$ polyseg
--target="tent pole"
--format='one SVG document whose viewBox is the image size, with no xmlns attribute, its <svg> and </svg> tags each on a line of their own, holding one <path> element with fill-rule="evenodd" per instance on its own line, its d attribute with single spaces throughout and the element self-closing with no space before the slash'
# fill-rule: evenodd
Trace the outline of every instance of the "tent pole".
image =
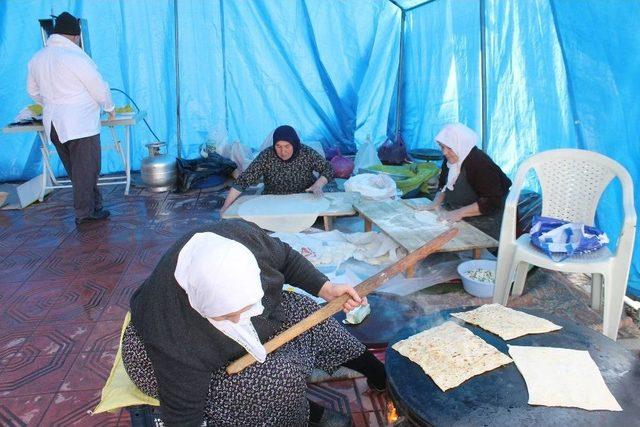
<svg viewBox="0 0 640 427">
<path fill-rule="evenodd" d="M 174 0 L 174 37 L 175 65 L 175 72 L 176 76 L 175 79 L 176 101 L 176 118 L 177 140 L 177 156 L 181 157 L 182 146 L 181 135 L 181 123 L 180 100 L 180 87 L 179 56 L 179 30 L 178 7 L 178 1 Z"/>
<path fill-rule="evenodd" d="M 486 152 L 488 144 L 487 117 L 487 111 L 488 107 L 487 102 L 487 85 L 486 48 L 485 21 L 485 0 L 479 0 L 480 26 L 481 54 L 481 116 L 482 114 L 481 132 L 482 150 Z"/>
<path fill-rule="evenodd" d="M 573 120 L 577 141 L 577 148 L 586 149 L 585 140 L 579 116 L 574 94 L 572 79 L 568 67 L 568 63 L 566 53 L 557 20 L 557 14 L 554 0 L 550 0 L 549 4 L 551 9 L 553 21 L 558 43 L 562 56 L 567 86 L 569 103 Z"/>
<path fill-rule="evenodd" d="M 405 20 L 406 16 L 405 11 L 401 8 L 401 23 L 400 44 L 400 48 L 398 67 L 397 88 L 396 97 L 396 101 L 395 136 L 395 140 L 397 143 L 400 139 L 400 128 L 401 106 L 401 90 L 403 79 L 403 71 L 404 49 Z"/>
</svg>

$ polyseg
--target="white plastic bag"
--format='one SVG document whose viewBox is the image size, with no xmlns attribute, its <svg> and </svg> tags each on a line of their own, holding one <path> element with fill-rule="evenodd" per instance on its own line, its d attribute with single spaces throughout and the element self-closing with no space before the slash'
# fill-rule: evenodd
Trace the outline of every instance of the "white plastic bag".
<svg viewBox="0 0 640 427">
<path fill-rule="evenodd" d="M 375 200 L 383 200 L 393 198 L 395 198 L 397 191 L 396 183 L 393 179 L 386 175 L 366 174 L 359 174 L 348 179 L 344 185 L 345 191 L 350 192 L 358 192 L 365 198 Z"/>
<path fill-rule="evenodd" d="M 222 155 L 228 158 L 235 162 L 238 166 L 234 174 L 238 173 L 238 175 L 248 168 L 253 159 L 253 154 L 251 150 L 236 140 L 231 144 L 228 155 Z"/>
<path fill-rule="evenodd" d="M 378 156 L 377 151 L 372 141 L 367 137 L 366 141 L 359 149 L 356 154 L 354 162 L 356 167 L 354 169 L 355 173 L 359 173 L 361 169 L 364 169 L 373 166 L 380 165 L 382 164 Z"/>
<path fill-rule="evenodd" d="M 227 134 L 225 128 L 217 128 L 214 130 L 209 130 L 207 133 L 205 142 L 200 147 L 200 153 L 203 158 L 208 158 L 209 154 L 216 152 L 224 157 L 227 157 L 220 152 L 226 150 L 225 147 L 229 145 L 227 141 Z"/>
</svg>

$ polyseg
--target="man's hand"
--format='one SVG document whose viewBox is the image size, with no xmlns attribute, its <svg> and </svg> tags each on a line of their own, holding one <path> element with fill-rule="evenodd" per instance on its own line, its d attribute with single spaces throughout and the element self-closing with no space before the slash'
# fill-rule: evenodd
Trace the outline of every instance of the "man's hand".
<svg viewBox="0 0 640 427">
<path fill-rule="evenodd" d="M 116 116 L 115 109 L 110 112 L 108 112 L 108 120 L 111 121 L 116 120 Z"/>
<path fill-rule="evenodd" d="M 363 304 L 367 304 L 366 298 L 360 298 L 354 288 L 348 285 L 342 284 L 334 284 L 327 280 L 317 295 L 329 302 L 336 298 L 337 298 L 344 294 L 348 294 L 351 298 L 348 299 L 343 306 L 343 311 L 346 313 Z"/>
<path fill-rule="evenodd" d="M 319 198 L 323 196 L 323 192 L 322 187 L 321 185 L 318 185 L 318 181 L 308 188 L 304 190 L 306 191 L 304 192 L 309 192 L 313 194 L 315 197 Z"/>
</svg>

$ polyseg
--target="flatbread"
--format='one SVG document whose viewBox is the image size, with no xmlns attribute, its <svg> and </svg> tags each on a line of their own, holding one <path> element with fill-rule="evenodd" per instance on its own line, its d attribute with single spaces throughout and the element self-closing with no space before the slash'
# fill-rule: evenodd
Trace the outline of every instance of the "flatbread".
<svg viewBox="0 0 640 427">
<path fill-rule="evenodd" d="M 488 331 L 497 335 L 505 340 L 511 340 L 526 335 L 544 333 L 559 330 L 561 327 L 545 319 L 505 307 L 499 304 L 486 304 L 476 309 L 466 312 L 452 313 L 451 315 L 468 323 L 474 324 Z"/>
<path fill-rule="evenodd" d="M 241 218 L 254 223 L 264 229 L 277 232 L 299 232 L 312 226 L 317 219 L 318 215 L 326 211 L 331 202 L 326 197 L 316 197 L 311 194 L 292 194 L 290 195 L 263 195 L 243 202 L 238 208 L 238 214 Z"/>
<path fill-rule="evenodd" d="M 497 368 L 512 362 L 510 358 L 496 349 L 468 330 L 451 321 L 447 321 L 441 325 L 419 333 L 394 344 L 392 348 L 419 365 L 443 392 L 456 387 L 472 377 Z"/>
<path fill-rule="evenodd" d="M 537 347 L 509 346 L 509 353 L 512 357 L 518 369 L 525 379 L 529 396 L 528 404 L 533 405 L 570 407 L 594 410 L 623 411 L 608 388 L 597 366 L 587 351 L 548 347 Z"/>
</svg>

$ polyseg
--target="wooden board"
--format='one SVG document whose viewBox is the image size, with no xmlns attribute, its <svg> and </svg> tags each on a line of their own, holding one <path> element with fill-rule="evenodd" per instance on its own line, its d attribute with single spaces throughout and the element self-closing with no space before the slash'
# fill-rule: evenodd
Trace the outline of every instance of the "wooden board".
<svg viewBox="0 0 640 427">
<path fill-rule="evenodd" d="M 330 206 L 324 211 L 319 213 L 318 216 L 329 217 L 334 217 L 354 215 L 356 212 L 353 207 L 353 204 L 360 199 L 360 194 L 351 192 L 339 192 L 337 193 L 324 193 L 324 197 L 330 200 Z M 238 213 L 239 207 L 244 203 L 254 198 L 259 197 L 259 195 L 245 195 L 238 198 L 222 215 L 222 219 L 241 218 Z M 280 197 L 286 198 L 288 196 L 284 195 Z"/>
<path fill-rule="evenodd" d="M 408 206 L 402 201 L 393 200 L 381 201 L 360 200 L 354 204 L 354 209 L 366 220 L 374 224 L 400 245 L 409 251 L 415 250 L 439 235 L 444 230 L 424 226 L 417 221 L 414 216 L 415 210 Z M 438 252 L 454 252 L 468 250 L 479 250 L 485 248 L 498 247 L 498 241 L 464 221 L 460 221 L 454 225 L 459 231 L 458 235 L 444 245 Z"/>
<path fill-rule="evenodd" d="M 135 125 L 146 117 L 146 112 L 141 111 L 131 115 L 120 115 L 116 114 L 115 120 L 101 119 L 101 125 L 106 127 L 111 126 L 128 126 Z M 7 126 L 2 129 L 3 133 L 10 134 L 14 133 L 37 132 L 41 132 L 45 130 L 43 124 L 29 124 L 31 125 L 17 126 Z"/>
</svg>

